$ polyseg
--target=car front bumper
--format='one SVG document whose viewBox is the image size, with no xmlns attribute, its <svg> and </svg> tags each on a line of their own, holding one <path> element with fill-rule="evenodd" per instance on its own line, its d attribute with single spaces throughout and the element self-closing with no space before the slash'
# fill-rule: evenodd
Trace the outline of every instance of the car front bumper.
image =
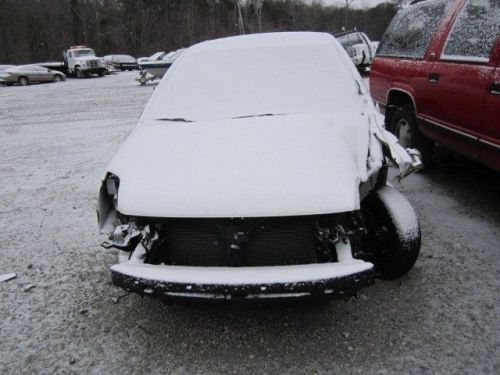
<svg viewBox="0 0 500 375">
<path fill-rule="evenodd" d="M 348 262 L 324 263 L 301 265 L 254 267 L 202 267 L 180 266 L 152 265 L 132 260 L 112 266 L 112 278 L 114 284 L 128 291 L 164 300 L 184 300 L 188 299 L 209 300 L 246 300 L 271 299 L 291 299 L 315 297 L 344 298 L 355 295 L 357 291 L 364 287 L 371 285 L 374 281 L 373 264 L 353 259 Z"/>
</svg>

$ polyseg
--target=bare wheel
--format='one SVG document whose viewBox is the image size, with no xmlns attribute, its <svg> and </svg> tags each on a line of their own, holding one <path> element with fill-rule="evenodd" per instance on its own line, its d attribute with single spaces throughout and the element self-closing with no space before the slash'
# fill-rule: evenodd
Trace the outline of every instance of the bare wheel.
<svg viewBox="0 0 500 375">
<path fill-rule="evenodd" d="M 21 77 L 19 77 L 18 81 L 19 85 L 24 86 L 28 85 L 29 83 L 29 81 L 27 77 L 23 76 Z"/>
<path fill-rule="evenodd" d="M 429 165 L 432 159 L 434 144 L 432 141 L 424 137 L 419 130 L 417 124 L 417 120 L 414 109 L 412 105 L 404 105 L 396 111 L 392 117 L 390 125 L 390 130 L 398 139 L 400 144 L 405 148 L 416 148 L 420 151 L 424 165 Z"/>
</svg>

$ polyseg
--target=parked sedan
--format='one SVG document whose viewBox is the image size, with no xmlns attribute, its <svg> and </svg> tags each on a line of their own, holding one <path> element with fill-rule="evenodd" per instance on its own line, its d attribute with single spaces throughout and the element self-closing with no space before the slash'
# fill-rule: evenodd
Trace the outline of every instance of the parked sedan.
<svg viewBox="0 0 500 375">
<path fill-rule="evenodd" d="M 31 83 L 38 82 L 58 82 L 66 80 L 66 76 L 63 72 L 56 71 L 37 65 L 21 65 L 0 72 L 0 83 L 8 85 L 18 84 L 22 86 L 25 86 Z"/>
<path fill-rule="evenodd" d="M 396 137 L 386 131 L 360 76 L 339 43 L 330 34 L 301 32 L 246 35 L 204 42 L 188 48 L 166 73 L 144 110 L 135 129 L 113 159 L 104 176 L 98 200 L 98 219 L 102 232 L 110 235 L 103 247 L 120 249 L 120 261 L 110 269 L 114 283 L 130 291 L 162 299 L 191 298 L 219 299 L 294 298 L 317 296 L 344 298 L 371 284 L 376 276 L 392 280 L 408 272 L 416 262 L 420 246 L 420 229 L 416 215 L 407 199 L 387 182 L 387 157 L 395 161 L 403 177 L 419 165 L 419 158 L 411 155 L 397 143 Z"/>
<path fill-rule="evenodd" d="M 136 60 L 133 56 L 127 55 L 107 55 L 103 57 L 106 64 L 109 64 L 122 71 L 129 70 L 129 71 L 133 70 L 137 70 L 139 68 Z"/>
<path fill-rule="evenodd" d="M 14 65 L 0 65 L 0 72 L 5 71 L 5 70 L 10 69 L 16 66 Z"/>
</svg>

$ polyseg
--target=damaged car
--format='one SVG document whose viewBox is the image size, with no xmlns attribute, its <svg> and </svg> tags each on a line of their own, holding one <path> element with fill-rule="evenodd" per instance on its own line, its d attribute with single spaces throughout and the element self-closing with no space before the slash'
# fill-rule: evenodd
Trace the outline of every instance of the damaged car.
<svg viewBox="0 0 500 375">
<path fill-rule="evenodd" d="M 334 37 L 326 33 L 290 32 L 239 36 L 203 42 L 187 49 L 168 71 L 149 100 L 136 126 L 109 165 L 103 179 L 98 198 L 98 220 L 101 232 L 109 236 L 102 247 L 119 249 L 119 261 L 110 268 L 113 283 L 129 291 L 169 301 L 179 299 L 251 300 L 266 298 L 348 297 L 374 282 L 374 278 L 393 279 L 407 273 L 418 259 L 421 237 L 418 220 L 408 200 L 386 181 L 389 164 L 397 165 L 400 179 L 421 166 L 418 152 L 402 148 L 395 137 L 383 128 L 383 122 L 348 55 Z"/>
</svg>

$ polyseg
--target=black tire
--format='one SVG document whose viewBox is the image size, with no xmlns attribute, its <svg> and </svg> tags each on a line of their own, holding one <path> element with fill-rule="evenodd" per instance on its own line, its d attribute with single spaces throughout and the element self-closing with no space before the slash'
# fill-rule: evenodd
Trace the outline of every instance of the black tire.
<svg viewBox="0 0 500 375">
<path fill-rule="evenodd" d="M 105 72 L 106 71 L 102 70 L 98 72 L 98 76 L 100 77 L 104 77 L 105 73 Z"/>
<path fill-rule="evenodd" d="M 434 142 L 424 137 L 421 133 L 418 128 L 417 120 L 414 109 L 412 105 L 404 105 L 400 108 L 398 108 L 391 118 L 389 129 L 398 139 L 400 144 L 405 148 L 415 148 L 419 150 L 422 156 L 422 161 L 425 167 L 431 163 L 434 146 Z"/>
<path fill-rule="evenodd" d="M 54 82 L 59 82 L 63 81 L 63 77 L 59 74 L 55 74 L 57 75 L 54 75 Z"/>
<path fill-rule="evenodd" d="M 85 78 L 85 74 L 81 69 L 80 67 L 76 67 L 75 70 L 75 74 L 78 79 L 82 79 Z"/>
<path fill-rule="evenodd" d="M 27 77 L 23 76 L 22 76 L 18 78 L 18 84 L 22 86 L 26 86 L 29 85 L 29 81 Z"/>
<path fill-rule="evenodd" d="M 421 232 L 419 223 L 413 208 L 405 197 L 394 188 L 388 186 L 384 186 L 373 192 L 363 201 L 362 206 L 368 228 L 368 238 L 367 245 L 371 254 L 368 260 L 374 263 L 376 273 L 379 278 L 389 280 L 397 278 L 405 274 L 411 270 L 419 255 L 421 243 Z"/>
</svg>

